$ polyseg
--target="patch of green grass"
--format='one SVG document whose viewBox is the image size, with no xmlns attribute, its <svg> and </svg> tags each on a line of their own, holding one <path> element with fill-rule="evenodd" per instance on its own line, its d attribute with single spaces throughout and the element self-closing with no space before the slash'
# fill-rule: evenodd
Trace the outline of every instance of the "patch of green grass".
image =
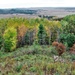
<svg viewBox="0 0 75 75">
<path fill-rule="evenodd" d="M 63 74 L 64 75 L 65 75 L 65 70 L 67 73 L 67 75 L 68 75 L 68 72 L 71 71 L 72 67 L 72 65 L 70 61 L 68 62 L 65 61 L 65 63 L 58 62 L 54 62 L 53 56 L 58 54 L 54 53 L 53 54 L 53 49 L 55 52 L 55 48 L 54 48 L 51 46 L 43 46 L 45 45 L 41 46 L 37 45 L 36 47 L 32 46 L 24 47 L 19 48 L 13 52 L 7 52 L 9 53 L 1 51 L 0 52 L 0 57 L 1 55 L 0 62 L 0 66 L 1 64 L 0 68 L 1 70 L 1 67 L 5 69 L 4 70 L 4 73 L 6 73 L 6 71 L 8 69 L 10 71 L 9 73 L 8 71 L 8 75 L 20 75 L 24 74 L 28 75 L 26 74 L 31 75 L 45 75 L 45 73 L 48 74 L 48 73 L 50 74 L 53 69 L 54 73 L 52 74 L 57 75 Z M 71 55 L 67 52 L 66 52 L 60 57 L 66 60 L 71 59 Z M 74 75 L 74 70 L 72 71 L 73 73 Z M 7 69 L 6 69 L 5 68 L 7 68 Z M 2 71 L 1 72 L 2 74 Z"/>
</svg>

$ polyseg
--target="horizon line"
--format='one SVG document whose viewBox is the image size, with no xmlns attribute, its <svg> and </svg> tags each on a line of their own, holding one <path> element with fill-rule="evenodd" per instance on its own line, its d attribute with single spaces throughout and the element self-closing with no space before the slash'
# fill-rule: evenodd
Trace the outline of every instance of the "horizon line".
<svg viewBox="0 0 75 75">
<path fill-rule="evenodd" d="M 19 9 L 20 8 L 21 9 L 26 8 L 24 9 L 35 8 L 75 8 L 75 6 L 73 7 L 71 6 L 67 7 L 69 6 L 62 7 L 64 6 L 57 7 L 59 6 L 55 7 L 50 6 L 46 7 L 17 7 L 5 8 L 0 8 L 1 9 Z"/>
</svg>

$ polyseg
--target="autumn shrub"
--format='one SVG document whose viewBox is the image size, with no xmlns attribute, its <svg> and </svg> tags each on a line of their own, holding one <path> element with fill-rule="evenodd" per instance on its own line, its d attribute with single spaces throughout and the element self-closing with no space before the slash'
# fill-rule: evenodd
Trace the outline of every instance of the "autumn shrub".
<svg viewBox="0 0 75 75">
<path fill-rule="evenodd" d="M 59 43 L 54 41 L 52 44 L 53 46 L 58 47 Z"/>
<path fill-rule="evenodd" d="M 3 36 L 4 40 L 4 48 L 6 52 L 12 51 L 16 48 L 17 38 L 17 32 L 15 28 L 9 28 L 6 30 L 5 31 Z"/>
<path fill-rule="evenodd" d="M 56 49 L 58 53 L 59 56 L 63 54 L 64 53 L 66 49 L 64 45 L 62 43 L 54 42 L 52 44 Z"/>
<path fill-rule="evenodd" d="M 63 54 L 65 51 L 65 46 L 61 43 L 60 42 L 57 48 L 57 49 L 59 56 Z"/>
</svg>

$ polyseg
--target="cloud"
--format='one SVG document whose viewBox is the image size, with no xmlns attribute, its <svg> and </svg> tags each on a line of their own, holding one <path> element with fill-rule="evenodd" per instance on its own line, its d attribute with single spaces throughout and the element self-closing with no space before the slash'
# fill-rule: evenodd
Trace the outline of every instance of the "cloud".
<svg viewBox="0 0 75 75">
<path fill-rule="evenodd" d="M 75 7 L 75 1 L 73 0 L 0 0 L 0 8 L 15 8 L 18 7 L 16 8 L 21 7 Z"/>
</svg>

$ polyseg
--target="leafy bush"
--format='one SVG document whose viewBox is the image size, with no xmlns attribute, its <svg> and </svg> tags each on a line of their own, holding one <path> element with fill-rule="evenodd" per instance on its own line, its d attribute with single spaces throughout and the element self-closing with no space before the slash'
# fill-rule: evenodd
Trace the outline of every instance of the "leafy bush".
<svg viewBox="0 0 75 75">
<path fill-rule="evenodd" d="M 17 34 L 16 29 L 12 28 L 8 28 L 4 33 L 3 37 L 4 39 L 4 48 L 6 52 L 13 51 L 16 47 L 17 38 Z"/>
<path fill-rule="evenodd" d="M 71 47 L 75 42 L 75 35 L 70 33 L 66 36 L 66 40 L 67 42 L 69 47 Z"/>
<path fill-rule="evenodd" d="M 67 33 L 69 34 L 60 34 L 60 42 L 64 43 L 67 42 L 68 46 L 71 47 L 72 47 L 72 46 L 75 42 L 75 35 L 71 33 Z"/>
</svg>

